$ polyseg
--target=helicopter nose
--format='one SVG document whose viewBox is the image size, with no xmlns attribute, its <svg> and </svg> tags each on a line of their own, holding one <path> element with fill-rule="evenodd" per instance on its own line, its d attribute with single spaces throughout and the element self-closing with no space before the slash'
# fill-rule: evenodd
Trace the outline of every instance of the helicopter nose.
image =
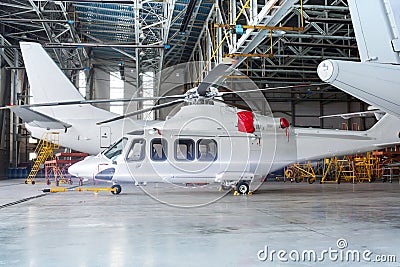
<svg viewBox="0 0 400 267">
<path fill-rule="evenodd" d="M 68 168 L 68 172 L 72 175 L 77 177 L 89 179 L 93 179 L 95 175 L 101 171 L 102 170 L 108 168 L 109 164 L 111 164 L 108 159 L 105 158 L 100 156 L 88 156 L 83 160 L 72 165 Z"/>
<path fill-rule="evenodd" d="M 74 176 L 79 177 L 86 171 L 84 170 L 88 168 L 87 167 L 84 163 L 83 161 L 79 162 L 78 162 L 72 165 L 68 168 L 68 173 Z"/>
</svg>

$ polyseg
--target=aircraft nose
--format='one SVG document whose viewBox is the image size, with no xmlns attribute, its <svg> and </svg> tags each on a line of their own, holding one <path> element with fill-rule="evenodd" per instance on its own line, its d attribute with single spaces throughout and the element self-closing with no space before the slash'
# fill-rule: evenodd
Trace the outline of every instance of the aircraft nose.
<svg viewBox="0 0 400 267">
<path fill-rule="evenodd" d="M 74 176 L 79 177 L 79 173 L 82 173 L 85 169 L 85 165 L 81 162 L 83 161 L 79 162 L 78 162 L 72 165 L 68 168 L 68 173 Z"/>
</svg>

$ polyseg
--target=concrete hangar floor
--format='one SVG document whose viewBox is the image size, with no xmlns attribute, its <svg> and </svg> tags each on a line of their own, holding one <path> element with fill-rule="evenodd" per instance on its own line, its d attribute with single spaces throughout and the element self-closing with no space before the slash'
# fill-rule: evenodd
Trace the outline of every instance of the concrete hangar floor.
<svg viewBox="0 0 400 267">
<path fill-rule="evenodd" d="M 221 197 L 216 188 L 181 188 L 166 184 L 150 184 L 143 188 L 126 184 L 121 195 L 113 195 L 108 192 L 88 192 L 42 193 L 45 184 L 25 185 L 23 180 L 1 180 L 0 185 L 0 266 L 286 266 L 293 263 L 299 266 L 387 266 L 400 266 L 400 184 L 396 181 L 392 183 L 334 184 L 319 184 L 271 182 L 264 183 L 252 196 L 235 196 L 231 193 Z"/>
</svg>

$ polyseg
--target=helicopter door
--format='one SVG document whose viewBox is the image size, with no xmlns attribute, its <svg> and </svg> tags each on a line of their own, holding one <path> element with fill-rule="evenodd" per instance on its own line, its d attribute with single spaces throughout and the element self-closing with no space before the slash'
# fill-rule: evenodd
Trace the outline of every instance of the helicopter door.
<svg viewBox="0 0 400 267">
<path fill-rule="evenodd" d="M 262 150 L 261 142 L 261 138 L 259 137 L 254 138 L 256 139 L 251 139 L 249 140 L 250 152 L 250 164 L 251 162 L 250 170 L 248 171 L 254 172 L 256 168 L 259 163 L 260 163 L 261 159 L 261 148 Z"/>
<path fill-rule="evenodd" d="M 111 128 L 107 126 L 104 126 L 100 127 L 100 147 L 103 148 L 108 148 L 111 144 Z"/>
</svg>

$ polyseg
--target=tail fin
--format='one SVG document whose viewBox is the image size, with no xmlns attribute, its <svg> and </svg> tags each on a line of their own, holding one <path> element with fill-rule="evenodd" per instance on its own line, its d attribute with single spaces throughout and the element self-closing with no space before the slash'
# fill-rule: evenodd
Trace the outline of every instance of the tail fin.
<svg viewBox="0 0 400 267">
<path fill-rule="evenodd" d="M 70 101 L 79 101 L 84 99 L 72 83 L 59 68 L 46 52 L 40 44 L 27 42 L 21 42 L 20 45 L 30 86 L 32 98 L 30 104 L 37 103 L 61 102 Z M 115 114 L 93 106 L 89 104 L 83 105 L 60 106 L 42 107 L 31 108 L 50 117 L 67 123 L 70 118 L 92 118 L 107 119 L 111 117 Z"/>
<path fill-rule="evenodd" d="M 390 114 L 385 114 L 373 127 L 366 131 L 366 133 L 377 140 L 379 140 L 377 146 L 385 146 L 397 144 L 400 142 L 400 119 L 397 117 Z"/>
<path fill-rule="evenodd" d="M 400 64 L 400 59 L 399 55 L 400 49 L 400 1 L 396 0 L 376 1 L 378 0 L 348 0 L 351 16 L 356 37 L 359 51 L 362 63 L 368 61 L 373 62 L 393 64 Z"/>
<path fill-rule="evenodd" d="M 30 104 L 37 103 L 58 102 L 65 101 L 82 100 L 84 99 L 72 83 L 59 68 L 46 52 L 40 44 L 28 42 L 20 42 L 20 45 L 30 86 L 32 98 Z"/>
</svg>

